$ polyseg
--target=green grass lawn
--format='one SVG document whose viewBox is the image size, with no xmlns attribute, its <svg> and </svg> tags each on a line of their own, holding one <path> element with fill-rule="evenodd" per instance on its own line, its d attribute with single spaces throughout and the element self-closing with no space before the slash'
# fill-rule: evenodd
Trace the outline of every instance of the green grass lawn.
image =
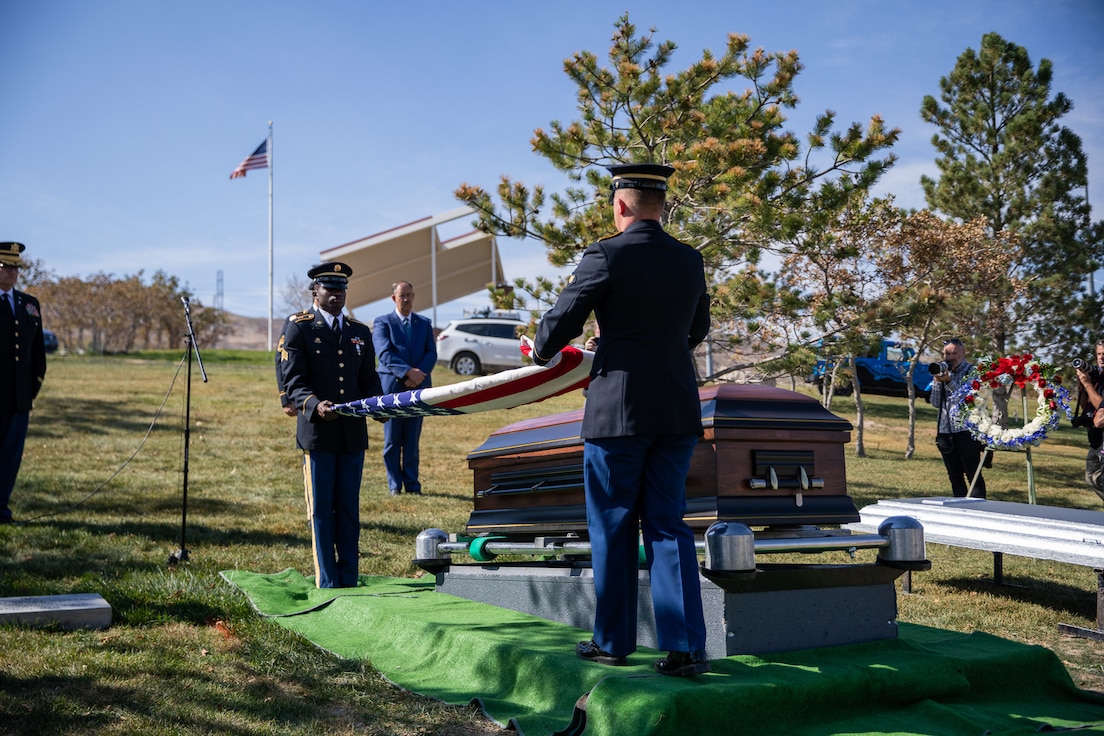
<svg viewBox="0 0 1104 736">
<path fill-rule="evenodd" d="M 290 567 L 312 575 L 299 452 L 294 443 L 294 422 L 279 411 L 269 353 L 210 352 L 203 355 L 209 381 L 204 384 L 193 364 L 186 542 L 188 562 L 170 566 L 168 557 L 181 547 L 185 378 L 176 353 L 109 358 L 70 356 L 52 358 L 43 393 L 36 404 L 13 510 L 21 524 L 0 527 L 0 596 L 100 593 L 113 607 L 113 625 L 106 631 L 66 632 L 9 627 L 0 629 L 0 734 L 505 734 L 473 709 L 448 707 L 389 685 L 366 663 L 339 660 L 254 614 L 244 598 L 217 575 L 227 568 L 271 573 Z M 899 595 L 900 620 L 961 631 L 980 630 L 1053 649 L 1081 687 L 1104 691 L 1104 642 L 1062 637 L 1056 624 L 1094 625 L 1097 581 L 1092 569 L 1006 556 L 1004 566 L 1008 587 L 992 585 L 992 555 L 928 544 L 933 571 L 914 575 L 912 595 Z M 380 457 L 382 426 L 369 421 L 371 439 L 362 491 L 361 573 L 390 576 L 421 576 L 411 562 L 416 534 L 429 526 L 461 532 L 471 509 L 472 483 L 465 456 L 495 429 L 521 419 L 577 408 L 583 399 L 576 394 L 505 412 L 426 420 L 422 446 L 424 497 L 389 496 Z M 920 403 L 916 457 L 903 460 L 907 406 L 903 399 L 866 397 L 866 458 L 847 457 L 850 494 L 859 508 L 885 498 L 947 494 L 947 482 L 934 442 L 934 409 Z M 1084 433 L 1065 425 L 1033 453 L 1039 504 L 1100 509 L 1101 503 L 1083 483 Z M 1024 455 L 1003 452 L 987 475 L 990 499 L 1027 501 Z M 840 398 L 833 411 L 853 420 L 851 398 Z M 437 383 L 455 380 L 445 369 L 437 370 Z"/>
</svg>

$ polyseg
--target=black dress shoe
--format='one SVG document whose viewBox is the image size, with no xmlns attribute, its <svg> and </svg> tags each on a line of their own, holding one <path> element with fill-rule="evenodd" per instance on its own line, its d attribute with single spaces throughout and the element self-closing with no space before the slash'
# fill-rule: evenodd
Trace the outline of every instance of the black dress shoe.
<svg viewBox="0 0 1104 736">
<path fill-rule="evenodd" d="M 583 660 L 596 662 L 602 664 L 614 666 L 627 666 L 627 661 L 626 657 L 614 655 L 604 651 L 592 640 L 588 641 L 579 642 L 576 647 L 577 656 Z"/>
<path fill-rule="evenodd" d="M 711 671 L 711 664 L 703 652 L 695 652 L 671 651 L 667 657 L 659 659 L 654 666 L 655 671 L 665 675 L 684 677 L 704 673 Z"/>
<path fill-rule="evenodd" d="M 402 493 L 401 491 L 396 489 L 392 489 L 391 491 L 390 489 L 390 495 L 395 496 L 399 495 Z"/>
<path fill-rule="evenodd" d="M 409 490 L 408 489 L 407 494 L 414 495 L 419 495 L 419 496 L 423 495 L 421 490 Z"/>
</svg>

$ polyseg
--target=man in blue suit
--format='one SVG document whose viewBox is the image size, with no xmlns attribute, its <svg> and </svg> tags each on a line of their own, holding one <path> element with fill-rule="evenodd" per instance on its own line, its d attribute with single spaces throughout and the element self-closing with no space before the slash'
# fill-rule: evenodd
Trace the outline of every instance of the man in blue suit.
<svg viewBox="0 0 1104 736">
<path fill-rule="evenodd" d="M 378 371 L 384 394 L 398 393 L 432 386 L 430 374 L 437 360 L 436 343 L 431 320 L 413 312 L 415 291 L 409 282 L 401 281 L 393 285 L 392 299 L 396 307 L 394 311 L 376 318 L 373 323 L 372 334 L 373 342 L 378 359 Z M 383 456 L 390 493 L 397 496 L 404 490 L 409 494 L 422 495 L 422 486 L 419 477 L 419 446 L 422 427 L 422 417 L 396 418 L 389 419 L 384 428 Z"/>
<path fill-rule="evenodd" d="M 671 651 L 654 665 L 664 675 L 687 676 L 711 670 L 704 651 L 706 636 L 694 535 L 685 520 L 685 479 L 702 430 L 697 382 L 691 351 L 707 336 L 710 324 L 709 303 L 702 256 L 666 233 L 660 225 L 670 167 L 652 164 L 611 166 L 614 222 L 620 234 L 589 245 L 557 301 L 538 326 L 532 358 L 543 365 L 581 332 L 592 311 L 602 332 L 593 363 L 582 425 L 584 445 L 584 482 L 596 599 L 593 640 L 577 644 L 577 657 L 607 665 L 624 665 L 637 644 L 638 535 L 642 532 L 660 648 Z"/>
</svg>

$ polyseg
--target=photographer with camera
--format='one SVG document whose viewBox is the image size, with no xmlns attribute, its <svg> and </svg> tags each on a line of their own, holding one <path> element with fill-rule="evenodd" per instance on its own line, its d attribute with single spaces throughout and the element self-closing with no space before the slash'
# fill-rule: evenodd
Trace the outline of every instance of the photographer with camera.
<svg viewBox="0 0 1104 736">
<path fill-rule="evenodd" d="M 1088 484 L 1104 502 L 1104 420 L 1104 349 L 1104 340 L 1098 340 L 1094 348 L 1095 365 L 1077 358 L 1073 363 L 1077 377 L 1081 385 L 1073 425 L 1086 428 L 1089 447 L 1086 457 L 1085 479 Z"/>
<path fill-rule="evenodd" d="M 954 338 L 944 342 L 943 361 L 928 365 L 933 378 L 930 400 L 931 404 L 939 410 L 937 427 L 936 444 L 942 456 L 955 497 L 986 498 L 986 487 L 984 478 L 978 469 L 982 461 L 982 445 L 967 430 L 955 431 L 949 415 L 949 399 L 964 381 L 972 366 L 966 359 L 965 349 L 961 340 Z M 971 492 L 969 485 L 976 472 L 978 477 Z"/>
</svg>

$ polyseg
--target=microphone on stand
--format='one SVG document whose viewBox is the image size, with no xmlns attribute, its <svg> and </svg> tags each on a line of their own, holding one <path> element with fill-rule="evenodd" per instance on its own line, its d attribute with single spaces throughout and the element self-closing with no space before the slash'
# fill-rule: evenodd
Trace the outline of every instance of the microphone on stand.
<svg viewBox="0 0 1104 736">
<path fill-rule="evenodd" d="M 181 299 L 184 309 L 188 332 L 185 338 L 186 350 L 187 373 L 185 395 L 182 507 L 180 548 L 170 555 L 168 562 L 170 566 L 189 560 L 189 552 L 186 546 L 187 507 L 190 449 L 190 420 L 192 369 L 192 357 L 194 352 L 204 383 L 208 380 L 199 351 L 191 317 L 189 298 L 182 294 Z"/>
</svg>

